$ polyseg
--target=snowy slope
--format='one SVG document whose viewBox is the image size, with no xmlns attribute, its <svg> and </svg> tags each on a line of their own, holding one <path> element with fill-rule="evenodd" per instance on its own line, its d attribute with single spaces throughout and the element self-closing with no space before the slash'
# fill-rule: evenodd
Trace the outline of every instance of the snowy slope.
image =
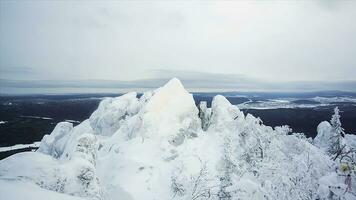
<svg viewBox="0 0 356 200">
<path fill-rule="evenodd" d="M 129 93 L 120 97 L 104 99 L 91 117 L 75 127 L 69 122 L 62 122 L 57 125 L 51 134 L 44 137 L 37 152 L 19 153 L 0 161 L 0 199 L 40 199 L 44 195 L 49 199 L 103 199 L 108 200 L 201 199 L 312 199 L 326 196 L 329 179 L 324 178 L 334 175 L 335 164 L 323 151 L 312 144 L 301 134 L 292 134 L 287 126 L 273 128 L 263 125 L 260 119 L 244 114 L 224 97 L 219 95 L 214 98 L 210 109 L 204 104 L 196 108 L 192 95 L 187 92 L 178 79 L 172 79 L 165 86 L 149 92 L 138 98 L 136 93 Z"/>
</svg>

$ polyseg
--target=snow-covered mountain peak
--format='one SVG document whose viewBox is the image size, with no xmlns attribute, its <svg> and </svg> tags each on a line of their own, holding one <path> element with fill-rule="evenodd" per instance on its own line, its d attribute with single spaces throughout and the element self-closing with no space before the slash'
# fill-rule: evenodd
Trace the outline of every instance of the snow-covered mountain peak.
<svg viewBox="0 0 356 200">
<path fill-rule="evenodd" d="M 159 88 L 154 91 L 145 108 L 147 112 L 153 112 L 158 113 L 167 112 L 166 108 L 167 109 L 173 109 L 169 111 L 172 111 L 176 108 L 184 109 L 185 108 L 192 108 L 192 106 L 196 104 L 195 103 L 193 98 L 191 94 L 189 94 L 188 90 L 187 92 L 181 83 L 177 78 L 173 78 L 166 84 L 162 87 Z M 170 115 L 175 115 L 178 110 L 176 110 Z"/>
<path fill-rule="evenodd" d="M 142 117 L 143 124 L 147 125 L 147 128 L 154 135 L 172 135 L 176 134 L 181 130 L 191 128 L 198 125 L 198 110 L 195 104 L 193 97 L 190 93 L 186 91 L 181 83 L 177 78 L 173 78 L 164 86 L 154 91 L 151 97 L 147 100 L 147 104 L 143 105 L 142 112 L 143 110 Z M 197 125 L 193 125 L 192 123 L 196 123 Z M 146 135 L 151 134 L 151 133 L 146 133 Z"/>
<path fill-rule="evenodd" d="M 183 92 L 187 92 L 184 87 L 180 80 L 177 78 L 173 78 L 169 80 L 165 85 L 160 88 L 163 89 L 163 88 L 172 92 L 179 92 L 177 93 Z"/>
</svg>

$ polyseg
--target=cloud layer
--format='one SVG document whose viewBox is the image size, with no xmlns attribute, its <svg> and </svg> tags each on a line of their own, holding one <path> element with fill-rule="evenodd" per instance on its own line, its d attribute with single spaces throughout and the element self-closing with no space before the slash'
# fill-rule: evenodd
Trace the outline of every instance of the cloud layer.
<svg viewBox="0 0 356 200">
<path fill-rule="evenodd" d="M 340 89 L 349 89 L 349 83 L 355 80 L 356 68 L 356 60 L 354 55 L 356 51 L 356 1 L 197 1 L 193 2 L 163 1 L 48 1 L 0 1 L 0 78 L 4 80 L 39 81 L 51 80 L 59 86 L 74 80 L 113 80 L 120 83 L 138 80 L 154 80 L 171 77 L 180 77 L 184 71 L 184 80 L 192 87 L 202 86 L 212 88 L 230 87 L 251 89 L 278 88 L 284 89 L 284 85 L 275 85 L 281 82 L 285 82 L 309 89 L 311 82 L 314 89 L 333 89 L 335 84 Z M 333 82 L 333 85 L 314 83 Z"/>
<path fill-rule="evenodd" d="M 165 84 L 171 77 L 175 77 L 179 78 L 187 89 L 193 92 L 224 92 L 228 91 L 249 92 L 305 92 L 333 90 L 352 92 L 356 92 L 356 81 L 272 81 L 267 81 L 250 78 L 242 75 L 226 74 L 219 74 L 191 71 L 182 71 L 156 70 L 152 73 L 161 78 L 140 79 L 128 81 L 108 80 L 48 80 L 26 81 L 16 80 L 0 79 L 1 93 L 7 94 L 16 93 L 41 93 L 41 91 L 48 93 L 84 93 L 88 92 L 93 93 L 100 93 L 105 92 L 110 93 L 125 92 L 134 90 L 140 92 L 159 87 Z"/>
</svg>

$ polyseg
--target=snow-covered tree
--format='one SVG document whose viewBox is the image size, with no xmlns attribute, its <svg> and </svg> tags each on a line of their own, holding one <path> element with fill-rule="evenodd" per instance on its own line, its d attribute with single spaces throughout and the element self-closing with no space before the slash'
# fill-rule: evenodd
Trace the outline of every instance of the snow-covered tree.
<svg viewBox="0 0 356 200">
<path fill-rule="evenodd" d="M 183 165 L 176 169 L 171 177 L 171 190 L 173 199 L 178 199 L 187 200 L 185 199 L 194 200 L 199 200 L 216 199 L 217 193 L 214 189 L 215 189 L 213 179 L 209 175 L 207 168 L 207 163 L 200 160 L 201 164 L 198 172 L 190 175 L 191 176 L 185 176 L 186 170 Z"/>
<path fill-rule="evenodd" d="M 345 135 L 345 133 L 343 128 L 342 128 L 340 119 L 341 117 L 339 113 L 340 112 L 338 107 L 335 107 L 334 110 L 334 114 L 333 114 L 330 122 L 334 131 L 339 135 L 341 135 L 343 138 Z"/>
<path fill-rule="evenodd" d="M 342 141 L 342 139 L 345 133 L 344 134 L 344 129 L 342 128 L 340 118 L 339 109 L 340 108 L 336 107 L 334 109 L 334 114 L 333 114 L 330 122 L 332 127 L 332 134 L 330 139 L 331 141 L 331 145 L 327 152 L 331 155 L 335 161 L 341 154 L 342 156 L 345 146 Z"/>
<path fill-rule="evenodd" d="M 227 191 L 227 188 L 231 186 L 232 184 L 231 176 L 234 171 L 236 167 L 236 166 L 233 161 L 232 144 L 231 138 L 227 137 L 226 136 L 225 141 L 223 147 L 223 152 L 221 164 L 221 170 L 222 172 L 219 178 L 220 183 L 219 190 L 217 194 L 218 198 L 222 200 L 227 200 L 231 199 L 231 195 L 229 191 Z"/>
</svg>

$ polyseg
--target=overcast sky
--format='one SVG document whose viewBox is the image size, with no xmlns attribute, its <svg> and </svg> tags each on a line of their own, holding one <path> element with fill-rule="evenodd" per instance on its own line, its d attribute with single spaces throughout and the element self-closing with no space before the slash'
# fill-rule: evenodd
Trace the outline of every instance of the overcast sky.
<svg viewBox="0 0 356 200">
<path fill-rule="evenodd" d="M 86 80 L 104 80 L 127 81 L 145 79 L 168 78 L 174 76 L 184 79 L 214 75 L 218 74 L 219 79 L 237 79 L 260 82 L 313 81 L 334 81 L 339 82 L 356 81 L 356 1 L 244 1 L 197 1 L 193 2 L 173 1 L 69 1 L 10 1 L 0 0 L 0 80 L 54 80 L 63 81 Z"/>
</svg>

